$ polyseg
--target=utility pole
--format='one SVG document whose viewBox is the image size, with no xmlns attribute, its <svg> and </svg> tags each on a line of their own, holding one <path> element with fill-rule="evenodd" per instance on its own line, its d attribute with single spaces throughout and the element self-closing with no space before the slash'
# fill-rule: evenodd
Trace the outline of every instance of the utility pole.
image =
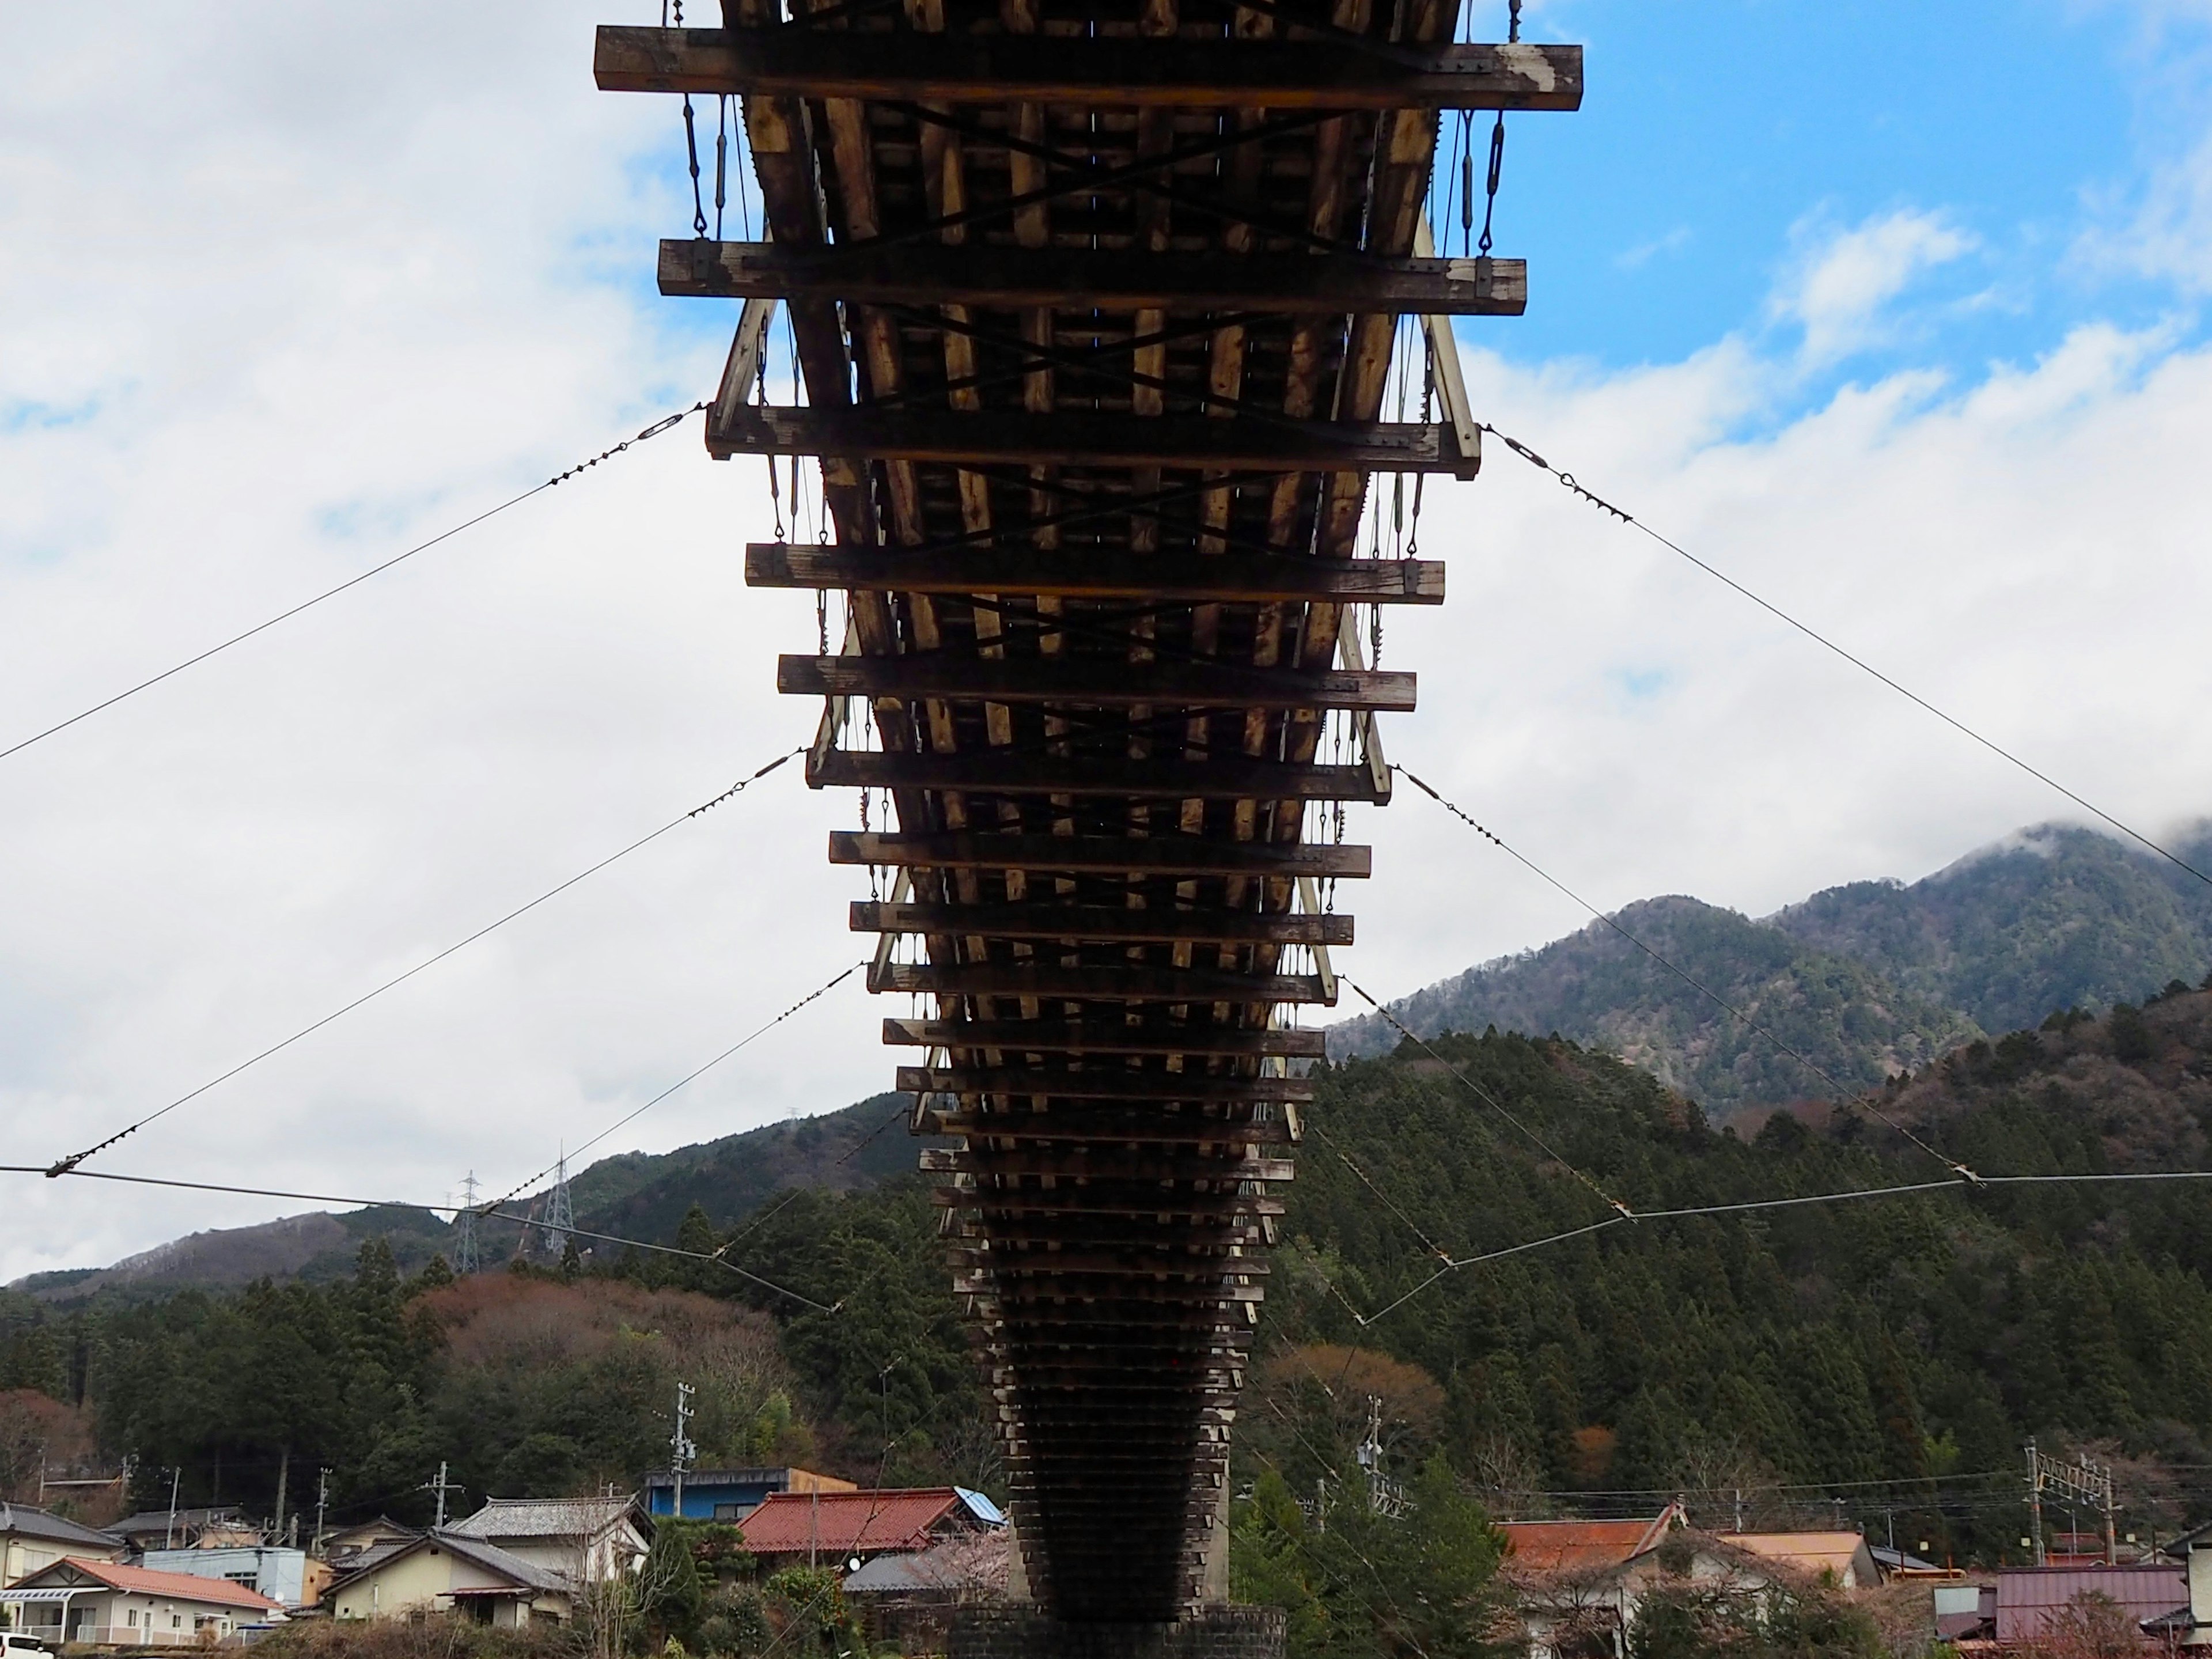
<svg viewBox="0 0 2212 1659">
<path fill-rule="evenodd" d="M 172 1486 L 167 1521 L 165 1529 L 165 1549 L 173 1548 L 179 1485 L 181 1473 L 181 1466 L 173 1466 L 172 1471 Z"/>
<path fill-rule="evenodd" d="M 1745 1514 L 1742 1489 L 1739 1486 L 1734 1489 L 1733 1494 L 1734 1530 L 1740 1534 L 1745 1531 Z"/>
<path fill-rule="evenodd" d="M 329 1468 L 325 1467 L 319 1470 L 315 1524 L 311 1552 L 319 1559 L 322 1554 L 325 1539 Z"/>
<path fill-rule="evenodd" d="M 417 1490 L 430 1490 L 436 1493 L 436 1508 L 433 1530 L 441 1530 L 445 1526 L 447 1492 L 463 1490 L 457 1483 L 450 1483 L 447 1479 L 447 1462 L 441 1460 L 434 1483 L 427 1483 Z"/>
<path fill-rule="evenodd" d="M 677 1384 L 675 1428 L 672 1439 L 672 1515 L 679 1520 L 683 1516 L 683 1477 L 697 1449 L 687 1433 L 690 1398 L 696 1391 L 692 1386 L 679 1381 Z"/>
<path fill-rule="evenodd" d="M 2042 1486 L 2040 1464 L 2035 1442 L 2031 1438 L 2026 1448 L 2028 1473 L 2032 1558 L 2033 1565 L 2039 1566 L 2045 1565 L 2045 1553 L 2044 1547 L 2041 1496 Z"/>
</svg>

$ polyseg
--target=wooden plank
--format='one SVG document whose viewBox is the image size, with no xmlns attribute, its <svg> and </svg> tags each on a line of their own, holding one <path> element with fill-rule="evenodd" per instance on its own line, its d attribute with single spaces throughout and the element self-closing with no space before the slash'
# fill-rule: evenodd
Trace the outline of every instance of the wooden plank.
<svg viewBox="0 0 2212 1659">
<path fill-rule="evenodd" d="M 1009 795 L 1102 795 L 1159 799 L 1345 800 L 1379 805 L 1389 799 L 1388 771 L 1379 777 L 1367 766 L 1316 765 L 1290 767 L 1229 753 L 1203 760 L 1164 757 L 1135 760 L 1109 756 L 1062 757 L 1031 754 L 898 754 L 831 750 L 807 763 L 809 787 L 933 789 Z"/>
<path fill-rule="evenodd" d="M 1325 600 L 1343 604 L 1443 604 L 1446 569 L 1442 561 L 1322 559 L 1292 556 L 1268 558 L 1232 554 L 1195 559 L 1087 550 L 1063 553 L 979 547 L 942 550 L 804 546 L 768 542 L 747 546 L 745 577 L 748 586 L 945 594 L 1012 593 L 1087 599 L 1150 599 L 1169 603 L 1290 603 Z"/>
<path fill-rule="evenodd" d="M 1170 1004 L 1248 1004 L 1289 1002 L 1333 1006 L 1333 993 L 1315 975 L 1247 974 L 1221 969 L 1141 965 L 1066 966 L 1035 961 L 971 964 L 890 963 L 868 977 L 871 991 L 959 996 L 1020 996 L 1056 1000 L 1119 1000 Z"/>
<path fill-rule="evenodd" d="M 929 1149 L 921 1153 L 920 1167 L 924 1173 L 1006 1176 L 1046 1176 L 1098 1181 L 1127 1180 L 1149 1182 L 1222 1181 L 1289 1182 L 1294 1178 L 1294 1166 L 1291 1159 L 1260 1158 L 1249 1153 L 1228 1158 L 1202 1154 L 1162 1157 L 1151 1152 L 1133 1156 L 1126 1152 L 1011 1152 L 973 1149 Z"/>
<path fill-rule="evenodd" d="M 1583 96 L 1583 49 L 1576 45 L 1478 44 L 1366 51 L 1330 40 L 1093 37 L 773 28 L 708 30 L 601 25 L 595 41 L 594 76 L 600 90 L 960 104 L 1036 103 L 1108 106 L 1255 106 L 1276 110 L 1492 109 L 1572 111 Z"/>
<path fill-rule="evenodd" d="M 895 1089 L 915 1092 L 999 1096 L 1080 1100 L 1180 1102 L 1195 1105 L 1313 1100 L 1316 1085 L 1309 1078 L 1223 1076 L 1095 1067 L 1081 1071 L 1035 1067 L 899 1067 L 896 1071 Z M 1200 970 L 1173 969 L 1178 975 Z"/>
<path fill-rule="evenodd" d="M 1412 712 L 1416 705 L 1416 676 L 1407 672 L 1262 669 L 1235 663 L 1152 661 L 1140 665 L 1091 655 L 982 659 L 943 652 L 890 657 L 783 655 L 778 659 L 777 690 L 789 696 L 986 701 L 1004 703 L 1057 703 L 1100 707 L 1208 707 Z"/>
<path fill-rule="evenodd" d="M 999 1049 L 1012 1053 L 1169 1054 L 1321 1058 L 1326 1054 L 1324 1033 L 1316 1030 L 1235 1028 L 1207 1024 L 1170 1025 L 1098 1019 L 970 1020 L 911 1018 L 885 1018 L 881 1040 L 888 1046 L 936 1047 L 959 1051 Z"/>
<path fill-rule="evenodd" d="M 963 832 L 902 834 L 831 831 L 829 854 L 831 864 L 939 869 L 1016 870 L 1198 878 L 1237 875 L 1289 879 L 1302 875 L 1364 879 L 1371 872 L 1371 848 L 1353 844 L 1221 842 L 1176 833 L 1146 836 L 1066 836 Z"/>
<path fill-rule="evenodd" d="M 1047 1143 L 1285 1146 L 1297 1144 L 1288 1124 L 1281 1120 L 1241 1121 L 1153 1113 L 1114 1116 L 1094 1113 L 925 1113 L 923 1121 L 930 1133 L 965 1137 L 972 1140 Z"/>
<path fill-rule="evenodd" d="M 1347 422 L 1239 415 L 1220 418 L 1187 415 L 1146 416 L 1078 409 L 1041 413 L 1001 408 L 954 413 L 904 407 L 740 405 L 705 431 L 709 454 L 890 459 L 967 466 L 1071 465 L 1232 472 L 1304 471 L 1416 472 L 1475 477 L 1480 459 L 1462 457 L 1449 426 L 1370 420 Z"/>
<path fill-rule="evenodd" d="M 924 243 L 877 249 L 865 242 L 808 253 L 796 253 L 775 244 L 669 239 L 659 244 L 659 283 L 663 295 L 769 300 L 803 295 L 869 304 L 959 305 L 1002 310 L 1049 305 L 1061 311 L 1247 311 L 1334 314 L 1376 311 L 1435 315 L 1519 315 L 1526 309 L 1527 268 L 1525 260 L 1433 257 L 1382 258 L 1359 253 L 1285 254 L 1259 260 L 1222 254 Z"/>
<path fill-rule="evenodd" d="M 1077 939 L 1137 943 L 1259 943 L 1351 945 L 1353 937 L 1353 918 L 1347 915 L 1268 914 L 1218 909 L 1147 908 L 1143 909 L 1052 903 L 963 905 L 908 902 L 854 902 L 850 908 L 849 930 L 1006 939 Z"/>
</svg>

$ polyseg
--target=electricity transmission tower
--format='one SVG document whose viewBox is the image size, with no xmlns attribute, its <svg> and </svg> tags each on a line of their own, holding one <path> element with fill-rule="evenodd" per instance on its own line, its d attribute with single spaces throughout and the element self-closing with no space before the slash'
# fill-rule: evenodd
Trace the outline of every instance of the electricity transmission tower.
<svg viewBox="0 0 2212 1659">
<path fill-rule="evenodd" d="M 548 1202 L 544 1230 L 545 1249 L 556 1261 L 563 1254 L 574 1223 L 563 1146 L 556 1165 L 556 1179 Z"/>
<path fill-rule="evenodd" d="M 2045 1491 L 2103 1515 L 2106 1565 L 2117 1564 L 2113 1472 L 2110 1466 L 2098 1466 L 2084 1454 L 2072 1465 L 2041 1455 L 2032 1439 L 2026 1447 L 2034 1565 L 2046 1565 L 2043 1519 L 2043 1497 Z"/>
<path fill-rule="evenodd" d="M 463 1182 L 464 1206 L 455 1219 L 456 1229 L 454 1269 L 457 1274 L 465 1276 L 476 1273 L 480 1268 L 476 1226 L 477 1179 L 471 1170 Z"/>
</svg>

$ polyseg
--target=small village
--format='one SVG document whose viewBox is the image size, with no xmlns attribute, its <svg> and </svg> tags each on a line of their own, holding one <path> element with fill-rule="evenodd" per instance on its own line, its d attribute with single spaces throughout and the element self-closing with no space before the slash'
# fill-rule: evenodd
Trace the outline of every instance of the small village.
<svg viewBox="0 0 2212 1659">
<path fill-rule="evenodd" d="M 381 1516 L 301 1533 L 300 1516 L 264 1526 L 233 1507 L 146 1510 L 95 1528 L 36 1505 L 0 1504 L 0 1603 L 9 1655 L 244 1648 L 287 1627 L 379 1620 L 573 1635 L 592 1652 L 620 1653 L 658 1632 L 672 1656 L 687 1651 L 674 1632 L 716 1583 L 774 1584 L 783 1574 L 833 1600 L 849 1643 L 830 1650 L 919 1656 L 942 1653 L 955 1611 L 1005 1599 L 1019 1570 L 1005 1512 L 984 1493 L 957 1486 L 872 1489 L 795 1467 L 648 1471 L 635 1492 L 593 1497 L 491 1498 L 466 1515 L 441 1514 L 425 1528 Z M 1677 1502 L 1652 1515 L 1621 1518 L 1507 1520 L 1493 1523 L 1510 1614 L 1491 1634 L 1492 1652 L 1529 1659 L 1616 1659 L 1636 1651 L 1647 1604 L 1668 1592 L 1759 1613 L 1778 1597 L 1813 1595 L 1869 1607 L 1897 1650 L 1976 1656 L 2169 1654 L 2212 1647 L 2212 1523 L 2163 1541 L 2057 1529 L 2035 1565 L 1978 1571 L 1935 1562 L 1855 1530 L 1707 1531 Z M 1386 1517 L 1403 1496 L 1378 1474 L 1350 1498 Z"/>
</svg>

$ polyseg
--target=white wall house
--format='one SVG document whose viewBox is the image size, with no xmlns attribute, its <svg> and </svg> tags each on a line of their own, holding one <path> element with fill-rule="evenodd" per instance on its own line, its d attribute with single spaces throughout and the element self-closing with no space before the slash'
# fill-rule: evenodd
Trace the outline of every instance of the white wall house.
<svg viewBox="0 0 2212 1659">
<path fill-rule="evenodd" d="M 220 1641 L 241 1627 L 283 1617 L 276 1603 L 246 1586 L 223 1580 L 153 1571 L 111 1562 L 71 1558 L 37 1571 L 0 1593 L 15 1624 L 57 1644 L 76 1643 L 112 1647 L 190 1646 L 205 1640 L 204 1631 Z"/>
<path fill-rule="evenodd" d="M 339 1620 L 369 1620 L 454 1612 L 497 1627 L 563 1623 L 571 1613 L 570 1582 L 564 1575 L 524 1560 L 497 1547 L 449 1531 L 427 1533 L 336 1583 L 328 1596 L 333 1616 Z"/>
<path fill-rule="evenodd" d="M 649 1548 L 651 1522 L 634 1498 L 621 1498 L 535 1499 L 490 1499 L 478 1510 L 449 1528 L 455 1535 L 479 1540 L 533 1565 L 562 1574 L 573 1584 L 596 1583 L 628 1577 Z"/>
</svg>

